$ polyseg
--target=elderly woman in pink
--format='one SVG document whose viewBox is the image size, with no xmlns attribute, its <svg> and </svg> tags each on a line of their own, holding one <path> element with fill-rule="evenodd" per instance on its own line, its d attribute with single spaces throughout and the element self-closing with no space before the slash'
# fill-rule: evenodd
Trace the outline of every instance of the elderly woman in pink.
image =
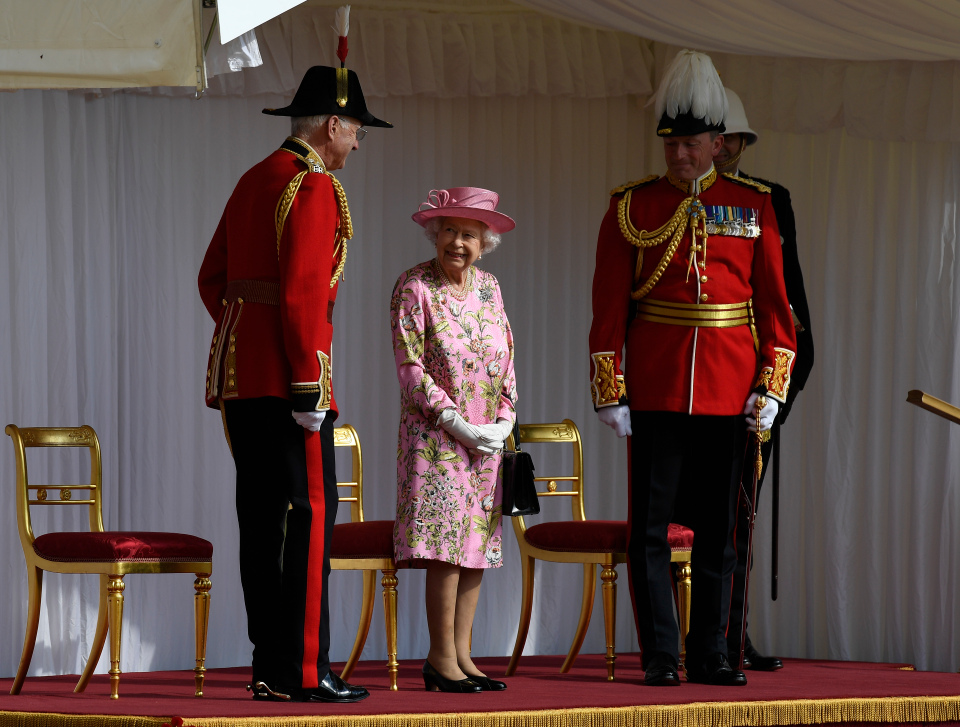
<svg viewBox="0 0 960 727">
<path fill-rule="evenodd" d="M 431 646 L 422 670 L 427 691 L 473 692 L 506 689 L 505 683 L 486 677 L 470 659 L 470 636 L 484 569 L 502 565 L 500 467 L 501 449 L 513 426 L 516 400 L 512 336 L 496 277 L 473 266 L 500 243 L 500 234 L 515 228 L 513 219 L 497 211 L 498 194 L 481 188 L 465 187 L 431 191 L 428 199 L 413 216 L 435 248 L 436 256 L 400 275 L 391 298 L 391 325 L 401 397 L 401 416 L 398 453 L 398 493 L 394 543 L 395 558 L 400 564 L 426 568 L 426 608 Z"/>
</svg>

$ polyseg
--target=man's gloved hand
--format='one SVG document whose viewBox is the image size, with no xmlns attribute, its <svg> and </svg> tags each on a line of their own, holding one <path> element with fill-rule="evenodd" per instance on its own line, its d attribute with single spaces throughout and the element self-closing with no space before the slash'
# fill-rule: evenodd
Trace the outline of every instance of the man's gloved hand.
<svg viewBox="0 0 960 727">
<path fill-rule="evenodd" d="M 630 420 L 630 411 L 628 405 L 617 405 L 615 406 L 601 408 L 598 412 L 598 416 L 601 422 L 613 428 L 619 438 L 627 436 L 632 436 L 632 430 Z"/>
<path fill-rule="evenodd" d="M 326 411 L 319 411 L 301 412 L 293 411 L 292 415 L 298 424 L 309 431 L 318 432 L 325 418 Z"/>
<path fill-rule="evenodd" d="M 775 399 L 769 396 L 764 397 L 766 403 L 760 411 L 759 426 L 756 417 L 755 405 L 759 395 L 756 393 L 751 393 L 746 402 L 743 413 L 746 415 L 747 427 L 750 432 L 765 431 L 771 428 L 779 410 L 779 402 Z"/>
</svg>

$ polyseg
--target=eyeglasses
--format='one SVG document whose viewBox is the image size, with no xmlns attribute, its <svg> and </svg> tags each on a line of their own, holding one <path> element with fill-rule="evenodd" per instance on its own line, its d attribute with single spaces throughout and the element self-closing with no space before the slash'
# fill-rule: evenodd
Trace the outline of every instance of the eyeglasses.
<svg viewBox="0 0 960 727">
<path fill-rule="evenodd" d="M 343 127 L 348 128 L 353 128 L 355 133 L 355 138 L 357 142 L 363 140 L 366 135 L 367 130 L 361 126 L 354 127 L 352 123 L 348 122 L 341 118 L 340 122 Z"/>
</svg>

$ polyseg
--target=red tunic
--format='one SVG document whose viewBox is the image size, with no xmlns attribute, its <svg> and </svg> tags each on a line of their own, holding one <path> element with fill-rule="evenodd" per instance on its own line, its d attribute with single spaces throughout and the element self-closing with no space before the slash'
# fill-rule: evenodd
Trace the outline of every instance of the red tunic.
<svg viewBox="0 0 960 727">
<path fill-rule="evenodd" d="M 340 215 L 332 180 L 326 173 L 305 173 L 289 208 L 279 245 L 277 238 L 278 203 L 291 181 L 308 167 L 294 154 L 280 148 L 243 175 L 229 200 L 201 266 L 198 282 L 204 305 L 217 322 L 207 372 L 207 405 L 216 408 L 220 399 L 243 399 L 268 396 L 290 399 L 296 411 L 336 409 L 329 363 L 332 335 L 331 313 L 339 284 L 330 285 L 337 261 L 334 255 Z"/>
<path fill-rule="evenodd" d="M 769 193 L 720 176 L 701 192 L 698 199 L 708 210 L 734 218 L 755 214 L 760 233 L 746 231 L 742 237 L 710 232 L 704 250 L 696 251 L 695 263 L 690 266 L 691 232 L 688 228 L 657 282 L 643 300 L 686 305 L 683 315 L 700 316 L 703 305 L 742 304 L 752 300 L 757 342 L 749 325 L 730 327 L 698 327 L 660 322 L 639 317 L 630 295 L 654 274 L 670 240 L 645 249 L 639 279 L 634 278 L 639 249 L 622 233 L 617 207 L 626 190 L 616 190 L 599 232 L 593 291 L 593 321 L 590 333 L 591 379 L 596 407 L 629 403 L 631 410 L 680 412 L 698 415 L 738 415 L 762 371 L 774 375 L 769 394 L 784 402 L 796 348 L 795 335 L 783 281 L 780 241 Z M 655 231 L 669 221 L 689 194 L 663 177 L 635 187 L 629 206 L 629 218 L 636 230 Z M 610 377 L 621 377 L 624 343 L 626 347 L 626 371 L 618 392 Z"/>
</svg>

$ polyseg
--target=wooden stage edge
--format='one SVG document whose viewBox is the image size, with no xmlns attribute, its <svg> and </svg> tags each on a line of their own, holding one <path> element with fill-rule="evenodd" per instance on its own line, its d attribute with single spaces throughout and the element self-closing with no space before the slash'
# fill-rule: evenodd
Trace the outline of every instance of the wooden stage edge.
<svg viewBox="0 0 960 727">
<path fill-rule="evenodd" d="M 369 687 L 372 696 L 354 705 L 256 703 L 245 693 L 248 669 L 209 669 L 202 699 L 192 697 L 193 671 L 128 673 L 120 678 L 120 700 L 110 700 L 107 675 L 95 675 L 85 694 L 72 694 L 76 676 L 28 677 L 21 696 L 8 695 L 12 679 L 0 679 L 0 727 L 485 727 L 678 727 L 714 725 L 718 727 L 829 724 L 960 724 L 960 674 L 915 671 L 910 665 L 787 659 L 783 670 L 773 673 L 749 672 L 746 687 L 726 688 L 684 683 L 678 688 L 644 687 L 637 654 L 618 655 L 617 680 L 606 682 L 603 655 L 582 655 L 567 675 L 558 673 L 563 656 L 525 657 L 505 692 L 470 695 L 426 693 L 420 680 L 420 661 L 401 661 L 397 692 L 390 692 L 383 661 L 360 662 L 351 681 Z M 483 658 L 476 661 L 492 677 L 502 676 L 507 658 Z"/>
</svg>

